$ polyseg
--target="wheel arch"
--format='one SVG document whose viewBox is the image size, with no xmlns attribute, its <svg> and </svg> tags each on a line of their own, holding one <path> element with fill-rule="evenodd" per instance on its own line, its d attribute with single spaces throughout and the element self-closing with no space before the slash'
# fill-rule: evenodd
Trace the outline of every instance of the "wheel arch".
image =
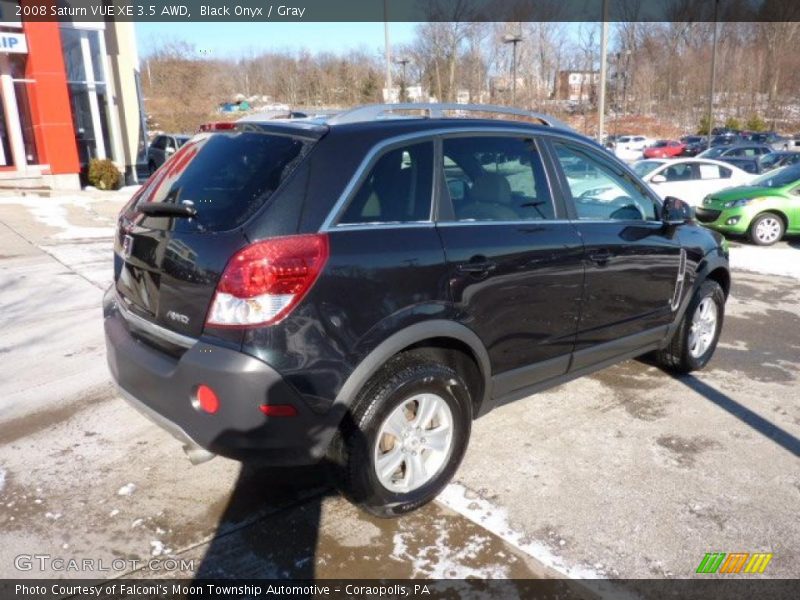
<svg viewBox="0 0 800 600">
<path fill-rule="evenodd" d="M 482 410 L 489 406 L 488 400 L 491 396 L 491 365 L 487 351 L 480 339 L 472 330 L 456 322 L 443 320 L 431 320 L 413 324 L 391 335 L 365 356 L 343 384 L 334 401 L 332 409 L 341 412 L 342 417 L 361 389 L 393 356 L 406 351 L 412 351 L 446 363 L 457 370 L 464 378 L 471 392 L 474 416 L 480 414 Z"/>
<path fill-rule="evenodd" d="M 782 220 L 784 228 L 784 233 L 788 228 L 788 224 L 789 222 L 788 215 L 784 213 L 781 209 L 773 208 L 768 208 L 759 212 L 752 217 L 748 226 L 748 232 L 752 226 L 753 222 L 759 217 L 767 213 L 772 214 L 778 217 Z"/>
</svg>

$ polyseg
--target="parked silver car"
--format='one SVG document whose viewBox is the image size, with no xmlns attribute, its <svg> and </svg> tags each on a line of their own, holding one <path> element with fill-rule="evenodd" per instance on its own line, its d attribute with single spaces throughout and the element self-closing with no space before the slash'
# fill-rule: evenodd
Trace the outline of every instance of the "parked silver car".
<svg viewBox="0 0 800 600">
<path fill-rule="evenodd" d="M 192 137 L 188 135 L 178 134 L 163 134 L 155 137 L 148 148 L 147 157 L 148 173 L 151 174 L 159 167 L 187 141 Z"/>
</svg>

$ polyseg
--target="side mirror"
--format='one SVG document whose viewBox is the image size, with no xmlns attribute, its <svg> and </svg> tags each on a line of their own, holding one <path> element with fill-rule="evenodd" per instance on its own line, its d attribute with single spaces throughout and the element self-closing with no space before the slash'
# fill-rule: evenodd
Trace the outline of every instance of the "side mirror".
<svg viewBox="0 0 800 600">
<path fill-rule="evenodd" d="M 664 225 L 671 226 L 680 225 L 693 218 L 693 212 L 692 207 L 685 202 L 672 196 L 665 197 L 662 207 L 662 221 Z"/>
<path fill-rule="evenodd" d="M 665 176 L 661 174 L 656 174 L 650 179 L 650 183 L 655 184 L 659 184 L 668 182 Z"/>
</svg>

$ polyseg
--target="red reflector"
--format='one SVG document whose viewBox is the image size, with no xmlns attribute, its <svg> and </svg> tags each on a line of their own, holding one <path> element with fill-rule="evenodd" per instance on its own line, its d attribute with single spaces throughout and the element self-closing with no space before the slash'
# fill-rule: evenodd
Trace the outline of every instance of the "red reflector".
<svg viewBox="0 0 800 600">
<path fill-rule="evenodd" d="M 192 400 L 192 404 L 197 410 L 201 410 L 207 413 L 212 414 L 216 413 L 219 408 L 219 400 L 213 389 L 205 385 L 199 385 Z"/>
<path fill-rule="evenodd" d="M 297 415 L 297 411 L 295 407 L 291 405 L 260 405 L 261 412 L 268 416 L 275 417 L 292 417 Z"/>
</svg>

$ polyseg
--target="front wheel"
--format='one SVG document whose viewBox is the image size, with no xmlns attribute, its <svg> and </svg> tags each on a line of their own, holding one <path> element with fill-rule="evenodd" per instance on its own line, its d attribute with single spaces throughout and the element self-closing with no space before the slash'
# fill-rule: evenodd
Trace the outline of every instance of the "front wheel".
<svg viewBox="0 0 800 600">
<path fill-rule="evenodd" d="M 463 458 L 469 438 L 472 418 L 470 397 L 466 385 L 456 371 L 447 366 L 411 355 L 400 355 L 388 363 L 365 385 L 332 445 L 329 459 L 332 464 L 337 486 L 347 498 L 368 512 L 379 517 L 394 517 L 418 508 L 435 498 L 451 479 Z"/>
<path fill-rule="evenodd" d="M 717 345 L 721 331 L 724 317 L 725 297 L 723 290 L 717 282 L 708 279 L 698 289 L 688 306 L 684 317 L 667 346 L 657 354 L 658 363 L 663 367 L 674 372 L 686 373 L 703 368 L 711 358 Z"/>
<path fill-rule="evenodd" d="M 778 215 L 767 212 L 759 215 L 753 219 L 749 229 L 749 236 L 753 243 L 763 246 L 769 246 L 779 241 L 784 236 L 784 225 L 783 221 Z"/>
</svg>

